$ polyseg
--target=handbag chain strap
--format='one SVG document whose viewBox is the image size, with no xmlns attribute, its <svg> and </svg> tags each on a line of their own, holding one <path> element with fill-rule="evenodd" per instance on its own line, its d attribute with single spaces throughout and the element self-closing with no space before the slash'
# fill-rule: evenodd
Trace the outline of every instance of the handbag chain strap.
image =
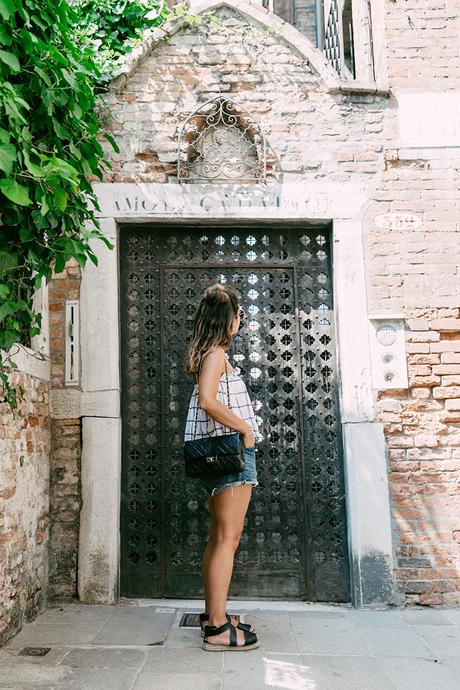
<svg viewBox="0 0 460 690">
<path fill-rule="evenodd" d="M 193 438 L 196 438 L 198 419 L 198 387 L 197 389 L 195 416 Z M 228 376 L 227 363 L 226 361 L 225 365 L 225 369 L 227 389 L 228 405 L 229 409 L 233 409 L 231 407 L 230 393 Z M 197 384 L 199 384 L 199 380 L 201 369 L 202 363 L 202 359 L 200 362 L 197 379 Z"/>
</svg>

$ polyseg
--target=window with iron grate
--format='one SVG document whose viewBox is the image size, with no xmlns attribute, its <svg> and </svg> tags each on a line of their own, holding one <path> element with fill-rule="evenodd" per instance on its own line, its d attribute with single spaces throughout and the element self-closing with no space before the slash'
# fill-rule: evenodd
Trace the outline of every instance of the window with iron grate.
<svg viewBox="0 0 460 690">
<path fill-rule="evenodd" d="M 263 6 L 295 27 L 309 38 L 315 47 L 323 51 L 326 57 L 342 80 L 351 80 L 374 81 L 375 76 L 371 5 L 370 0 L 262 0 Z"/>
</svg>

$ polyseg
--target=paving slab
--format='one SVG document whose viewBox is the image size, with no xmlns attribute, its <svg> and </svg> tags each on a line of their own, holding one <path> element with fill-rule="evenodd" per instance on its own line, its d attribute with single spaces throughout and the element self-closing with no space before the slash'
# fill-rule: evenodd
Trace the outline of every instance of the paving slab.
<svg viewBox="0 0 460 690">
<path fill-rule="evenodd" d="M 395 686 L 384 672 L 376 659 L 371 657 L 318 655 L 302 655 L 302 662 L 306 670 L 308 690 L 394 690 Z"/>
<path fill-rule="evenodd" d="M 262 614 L 260 613 L 249 614 L 245 616 L 245 620 L 251 623 L 257 635 L 259 636 L 261 645 L 266 652 L 283 652 L 294 653 L 298 651 L 295 635 L 288 614 L 280 615 L 274 615 L 270 612 Z"/>
<path fill-rule="evenodd" d="M 145 672 L 143 671 L 133 686 L 131 690 L 221 690 L 222 686 L 222 675 L 217 673 L 213 674 L 205 671 L 200 673 L 192 673 L 188 675 L 180 673 L 167 673 Z M 249 685 L 245 685 L 246 690 L 259 690 Z M 237 686 L 233 686 L 233 690 L 236 690 Z"/>
<path fill-rule="evenodd" d="M 452 625 L 448 626 L 426 625 L 418 625 L 416 631 L 425 644 L 429 646 L 437 656 L 448 655 L 455 655 L 460 654 L 460 627 Z M 460 681 L 459 686 L 460 689 Z"/>
<path fill-rule="evenodd" d="M 0 650 L 0 677 L 1 679 L 2 669 L 6 666 L 10 666 L 14 663 L 14 659 L 18 658 L 17 660 L 20 664 L 26 661 L 32 664 L 46 666 L 57 666 L 63 658 L 69 653 L 69 649 L 56 647 L 51 649 L 45 656 L 28 656 L 26 657 L 22 655 L 18 656 L 22 648 L 20 647 L 5 647 Z"/>
<path fill-rule="evenodd" d="M 460 626 L 460 607 L 454 607 L 456 608 L 447 609 L 442 611 L 442 614 L 450 621 L 456 625 Z"/>
<path fill-rule="evenodd" d="M 364 635 L 361 631 L 361 637 L 363 645 L 363 649 L 362 654 L 366 656 L 393 656 L 416 657 L 428 659 L 432 659 L 436 658 L 436 654 L 430 646 L 415 632 L 411 628 L 407 627 L 406 629 L 384 628 L 367 628 Z"/>
<path fill-rule="evenodd" d="M 209 653 L 203 650 L 200 643 L 200 647 L 188 647 L 184 648 L 171 646 L 152 649 L 148 653 L 144 667 L 146 673 L 158 672 L 161 673 L 198 673 L 203 671 L 203 669 L 210 673 L 221 673 L 223 664 L 222 653 L 215 652 Z"/>
<path fill-rule="evenodd" d="M 457 676 L 460 680 L 460 650 L 458 655 L 442 655 L 439 657 L 439 661 L 453 669 L 457 674 Z M 459 685 L 460 687 L 460 682 Z"/>
<path fill-rule="evenodd" d="M 109 618 L 118 608 L 114 605 L 92 605 L 70 604 L 64 604 L 51 607 L 44 611 L 39 617 L 41 624 L 48 623 L 55 623 L 82 624 L 86 622 L 103 622 Z"/>
<path fill-rule="evenodd" d="M 127 669 L 110 669 L 106 668 L 102 669 L 92 669 L 72 668 L 67 670 L 66 676 L 62 678 L 55 687 L 55 690 L 130 690 L 135 680 L 137 674 L 137 670 L 133 668 Z"/>
<path fill-rule="evenodd" d="M 291 618 L 291 623 L 294 632 L 296 644 L 299 652 L 311 654 L 339 654 L 364 655 L 367 651 L 363 642 L 363 638 L 350 620 L 345 617 L 335 618 L 325 618 L 313 620 L 308 617 L 303 618 L 296 616 Z"/>
<path fill-rule="evenodd" d="M 23 657 L 16 657 L 11 659 L 8 665 L 1 665 L 0 686 L 2 690 L 6 689 L 23 690 L 48 690 L 57 686 L 60 680 L 64 678 L 68 670 L 62 667 L 33 663 Z"/>
<path fill-rule="evenodd" d="M 402 629 L 407 627 L 407 622 L 402 618 L 400 613 L 395 611 L 382 611 L 360 610 L 353 610 L 346 613 L 347 619 L 351 622 L 358 628 L 376 627 L 381 628 L 393 628 Z"/>
<path fill-rule="evenodd" d="M 93 624 L 73 625 L 65 623 L 55 624 L 41 624 L 40 617 L 35 621 L 25 625 L 23 629 L 7 643 L 9 648 L 20 648 L 28 646 L 50 646 L 54 647 L 71 646 L 77 646 L 91 643 L 104 624 L 100 622 Z"/>
<path fill-rule="evenodd" d="M 430 609 L 425 609 L 419 610 L 405 610 L 401 611 L 400 616 L 404 622 L 410 625 L 435 625 L 439 626 L 444 625 L 454 625 L 453 621 L 449 619 L 449 614 L 440 610 Z"/>
<path fill-rule="evenodd" d="M 66 651 L 65 656 L 58 662 L 66 667 L 88 669 L 102 669 L 107 668 L 111 669 L 118 668 L 122 669 L 129 668 L 139 669 L 145 662 L 149 650 L 133 649 L 116 649 L 103 647 L 101 648 L 76 648 Z"/>
<path fill-rule="evenodd" d="M 378 657 L 377 659 L 383 670 L 390 679 L 397 690 L 459 690 L 460 685 L 459 676 L 452 668 L 441 662 L 427 659 L 398 656 L 399 657 Z"/>
<path fill-rule="evenodd" d="M 154 608 L 126 607 L 121 607 L 113 613 L 92 640 L 94 644 L 129 645 L 150 645 L 163 644 L 170 628 L 175 618 L 175 612 L 157 612 Z"/>
</svg>

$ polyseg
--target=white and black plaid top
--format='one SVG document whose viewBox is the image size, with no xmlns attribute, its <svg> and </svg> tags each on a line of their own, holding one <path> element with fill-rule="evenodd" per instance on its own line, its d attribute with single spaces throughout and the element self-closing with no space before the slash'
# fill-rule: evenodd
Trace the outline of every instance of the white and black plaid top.
<svg viewBox="0 0 460 690">
<path fill-rule="evenodd" d="M 260 418 L 256 416 L 245 384 L 239 374 L 239 370 L 235 368 L 233 372 L 228 372 L 228 382 L 230 398 L 229 406 L 226 377 L 225 372 L 221 375 L 216 396 L 217 400 L 227 406 L 252 427 L 256 442 L 263 440 L 263 437 L 259 430 Z M 234 432 L 208 415 L 205 411 L 198 407 L 198 385 L 195 384 L 190 401 L 188 411 L 184 437 L 184 441 L 205 436 L 215 436 Z M 195 416 L 197 412 L 197 424 L 196 435 L 194 435 Z"/>
</svg>

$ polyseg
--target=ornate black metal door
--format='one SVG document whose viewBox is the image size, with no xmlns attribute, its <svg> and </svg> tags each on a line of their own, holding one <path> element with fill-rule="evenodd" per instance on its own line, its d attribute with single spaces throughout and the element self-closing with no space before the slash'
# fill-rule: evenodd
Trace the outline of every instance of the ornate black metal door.
<svg viewBox="0 0 460 690">
<path fill-rule="evenodd" d="M 192 386 L 183 369 L 185 349 L 192 331 L 192 322 L 202 289 L 216 281 L 232 283 L 239 291 L 248 318 L 234 340 L 231 356 L 247 383 L 264 436 L 257 453 L 259 485 L 254 490 L 241 543 L 236 555 L 231 597 L 290 597 L 321 601 L 349 601 L 349 584 L 345 503 L 333 325 L 331 259 L 327 228 L 227 227 L 153 226 L 124 226 L 121 230 L 121 308 L 122 418 L 121 593 L 127 596 L 201 597 L 201 557 L 208 529 L 207 497 L 196 481 L 185 478 L 182 466 L 183 429 Z"/>
</svg>

